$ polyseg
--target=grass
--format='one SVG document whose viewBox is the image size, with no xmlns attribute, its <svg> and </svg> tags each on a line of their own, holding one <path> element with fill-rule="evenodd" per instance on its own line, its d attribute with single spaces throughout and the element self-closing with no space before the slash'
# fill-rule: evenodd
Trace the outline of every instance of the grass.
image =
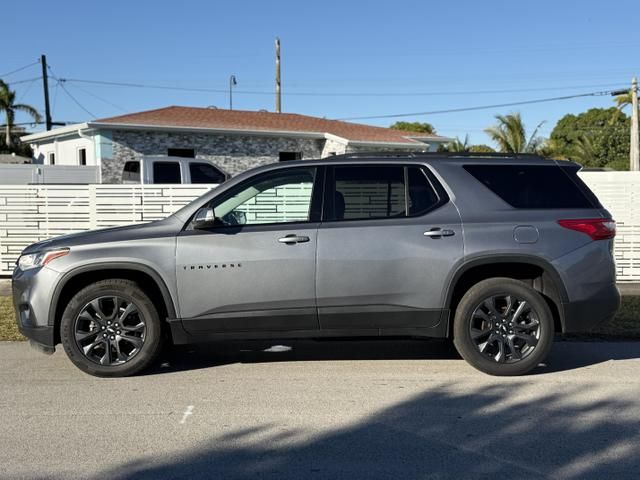
<svg viewBox="0 0 640 480">
<path fill-rule="evenodd" d="M 621 307 L 616 317 L 609 323 L 592 332 L 585 334 L 572 335 L 568 338 L 613 339 L 635 339 L 640 340 L 640 296 L 623 296 Z M 11 297 L 5 296 L 0 296 L 0 341 L 14 341 L 27 340 L 19 333 L 16 323 Z"/>
<path fill-rule="evenodd" d="M 19 333 L 17 325 L 11 297 L 7 296 L 0 296 L 0 341 L 15 341 L 26 340 L 26 338 Z"/>
<path fill-rule="evenodd" d="M 587 334 L 587 336 L 594 338 L 631 339 L 640 340 L 640 296 L 622 296 L 621 307 L 616 316 L 612 321 Z"/>
</svg>

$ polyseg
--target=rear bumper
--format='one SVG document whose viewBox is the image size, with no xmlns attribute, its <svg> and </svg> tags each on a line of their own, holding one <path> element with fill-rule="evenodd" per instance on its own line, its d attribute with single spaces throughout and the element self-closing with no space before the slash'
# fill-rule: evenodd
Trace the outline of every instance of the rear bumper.
<svg viewBox="0 0 640 480">
<path fill-rule="evenodd" d="M 620 306 L 620 295 L 616 285 L 614 283 L 606 285 L 587 299 L 563 304 L 564 317 L 563 328 L 563 333 L 585 332 L 611 320 L 617 312 Z"/>
</svg>

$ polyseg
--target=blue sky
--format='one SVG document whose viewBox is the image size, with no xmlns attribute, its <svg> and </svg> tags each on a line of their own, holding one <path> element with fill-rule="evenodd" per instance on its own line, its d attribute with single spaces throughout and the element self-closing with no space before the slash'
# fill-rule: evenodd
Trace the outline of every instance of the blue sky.
<svg viewBox="0 0 640 480">
<path fill-rule="evenodd" d="M 21 0 L 3 5 L 3 38 L 11 43 L 0 55 L 0 75 L 33 62 L 44 52 L 55 76 L 64 78 L 214 89 L 223 92 L 192 92 L 97 85 L 70 80 L 62 85 L 87 111 L 78 106 L 53 79 L 50 85 L 54 121 L 82 121 L 170 105 L 228 107 L 228 75 L 237 75 L 234 109 L 274 109 L 274 37 L 279 36 L 282 42 L 283 111 L 328 117 L 342 118 L 440 110 L 513 102 L 620 88 L 629 84 L 632 75 L 640 75 L 640 36 L 634 23 L 640 14 L 638 1 L 619 0 L 615 2 L 558 0 L 529 2 L 488 0 L 391 2 L 303 1 L 156 1 L 62 2 Z M 463 137 L 467 132 L 474 143 L 489 142 L 482 130 L 492 124 L 494 114 L 520 111 L 528 127 L 546 121 L 541 133 L 548 135 L 558 119 L 566 113 L 612 105 L 609 95 L 524 106 L 404 118 L 398 120 L 430 121 L 442 135 Z M 14 84 L 20 100 L 43 110 L 41 83 L 37 80 Z M 28 80 L 39 75 L 38 64 L 3 78 L 9 82 Z M 362 122 L 386 126 L 397 119 L 370 119 Z"/>
</svg>

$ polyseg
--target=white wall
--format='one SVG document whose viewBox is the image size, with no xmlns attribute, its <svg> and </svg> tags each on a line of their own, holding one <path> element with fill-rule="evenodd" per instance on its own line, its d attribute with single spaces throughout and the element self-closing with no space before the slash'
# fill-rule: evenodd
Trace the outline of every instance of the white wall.
<svg viewBox="0 0 640 480">
<path fill-rule="evenodd" d="M 86 149 L 87 165 L 91 166 L 96 164 L 95 148 L 93 139 L 82 138 L 77 135 L 69 135 L 55 141 L 43 141 L 39 143 L 31 143 L 34 153 L 34 158 L 36 163 L 49 164 L 49 153 L 55 153 L 55 165 L 79 165 L 79 160 L 78 151 L 81 147 Z"/>
</svg>

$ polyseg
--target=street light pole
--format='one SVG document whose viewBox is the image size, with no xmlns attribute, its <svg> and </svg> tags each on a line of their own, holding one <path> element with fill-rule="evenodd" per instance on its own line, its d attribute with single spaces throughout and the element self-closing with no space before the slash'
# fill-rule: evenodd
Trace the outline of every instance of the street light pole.
<svg viewBox="0 0 640 480">
<path fill-rule="evenodd" d="M 237 85 L 237 81 L 235 75 L 231 75 L 229 81 L 229 109 L 233 111 L 233 107 L 232 96 L 233 86 Z"/>
<path fill-rule="evenodd" d="M 632 87 L 631 91 L 632 105 L 631 126 L 630 165 L 630 171 L 640 171 L 640 143 L 639 120 L 638 89 L 638 84 L 637 77 L 634 77 L 632 81 Z"/>
</svg>

